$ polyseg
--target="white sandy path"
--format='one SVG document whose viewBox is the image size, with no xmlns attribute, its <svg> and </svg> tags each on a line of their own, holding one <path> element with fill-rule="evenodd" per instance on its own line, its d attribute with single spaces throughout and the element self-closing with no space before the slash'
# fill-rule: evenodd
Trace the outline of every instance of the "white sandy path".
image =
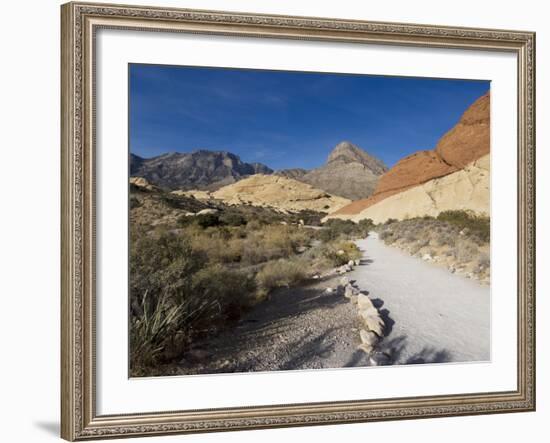
<svg viewBox="0 0 550 443">
<path fill-rule="evenodd" d="M 488 286 L 483 286 L 475 281 L 451 273 L 445 269 L 410 256 L 397 249 L 386 246 L 378 237 L 377 233 L 372 232 L 366 240 L 358 240 L 357 244 L 363 252 L 363 261 L 365 265 L 356 267 L 348 276 L 356 281 L 361 289 L 369 291 L 369 296 L 377 302 L 380 310 L 386 317 L 390 332 L 381 343 L 381 348 L 389 352 L 392 356 L 394 364 L 480 361 L 490 361 L 490 291 Z"/>
</svg>

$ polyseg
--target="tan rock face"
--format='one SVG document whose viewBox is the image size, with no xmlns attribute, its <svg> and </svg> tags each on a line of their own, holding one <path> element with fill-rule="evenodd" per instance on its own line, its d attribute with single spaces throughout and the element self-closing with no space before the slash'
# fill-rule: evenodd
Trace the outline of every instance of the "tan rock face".
<svg viewBox="0 0 550 443">
<path fill-rule="evenodd" d="M 390 196 L 353 214 L 342 214 L 335 217 L 357 221 L 367 218 L 371 219 L 376 223 L 382 223 L 391 218 L 399 220 L 427 215 L 436 217 L 440 212 L 448 210 L 469 210 L 481 215 L 490 215 L 490 195 L 489 191 L 490 183 L 490 156 L 486 155 L 465 168 L 448 175 L 427 182 Z"/>
<path fill-rule="evenodd" d="M 323 191 L 301 182 L 281 176 L 257 174 L 222 188 L 212 193 L 212 197 L 223 201 L 229 204 L 249 204 L 257 206 L 270 206 L 285 211 L 313 210 L 323 212 L 332 212 L 350 203 L 349 199 L 331 195 Z"/>
<path fill-rule="evenodd" d="M 196 199 L 201 200 L 208 200 L 212 198 L 211 193 L 212 192 L 200 190 L 193 190 L 187 191 L 179 190 L 175 190 L 170 193 L 178 196 L 182 196 L 193 197 Z"/>
<path fill-rule="evenodd" d="M 433 181 L 431 186 L 442 185 L 448 181 L 440 182 L 434 180 L 454 174 L 473 164 L 479 159 L 489 154 L 490 148 L 490 95 L 487 93 L 474 102 L 466 111 L 456 125 L 440 139 L 435 149 L 430 151 L 419 151 L 401 160 L 380 178 L 376 189 L 373 195 L 366 199 L 355 201 L 330 215 L 339 218 L 353 218 L 357 215 L 393 196 L 404 194 L 408 196 L 417 195 L 425 195 L 424 187 L 412 194 L 407 192 L 415 188 Z M 413 212 L 419 215 L 430 215 L 421 214 L 407 203 L 403 196 L 398 200 L 409 208 L 408 212 Z M 396 215 L 389 215 L 385 218 L 400 218 Z M 395 206 L 395 210 L 400 214 L 404 212 Z M 468 194 L 463 197 L 456 194 L 458 198 L 465 199 Z M 470 206 L 479 207 L 479 202 Z M 390 209 L 390 205 L 385 205 L 386 210 Z M 488 191 L 485 204 L 488 203 Z M 428 207 L 431 200 L 426 200 Z M 391 202 L 396 202 L 395 197 Z M 489 212 L 487 207 L 484 212 Z M 457 177 L 463 177 L 460 173 Z M 465 176 L 471 175 L 466 172 Z"/>
<path fill-rule="evenodd" d="M 130 184 L 144 190 L 150 191 L 159 190 L 157 189 L 159 188 L 152 184 L 146 179 L 142 177 L 130 177 L 130 181 L 129 179 Z"/>
</svg>

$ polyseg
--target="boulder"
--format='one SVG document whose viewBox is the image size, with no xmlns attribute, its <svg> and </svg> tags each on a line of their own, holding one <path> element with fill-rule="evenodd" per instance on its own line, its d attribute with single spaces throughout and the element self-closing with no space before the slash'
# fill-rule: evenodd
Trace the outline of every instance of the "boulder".
<svg viewBox="0 0 550 443">
<path fill-rule="evenodd" d="M 350 299 L 351 299 L 352 295 L 353 295 L 353 291 L 351 286 L 350 285 L 346 285 L 344 289 L 344 297 Z"/>
<path fill-rule="evenodd" d="M 197 215 L 201 215 L 216 214 L 219 212 L 217 209 L 209 208 L 201 210 L 198 213 L 197 211 Z"/>
<path fill-rule="evenodd" d="M 360 335 L 361 341 L 362 343 L 373 347 L 375 346 L 379 339 L 379 338 L 376 334 L 371 331 L 367 331 L 363 329 L 360 330 Z"/>
<path fill-rule="evenodd" d="M 365 310 L 369 308 L 374 308 L 374 306 L 372 302 L 368 296 L 364 294 L 359 294 L 358 297 L 358 304 L 359 310 Z"/>
<path fill-rule="evenodd" d="M 346 276 L 343 277 L 339 280 L 341 285 L 344 286 L 348 285 L 350 283 L 350 279 Z"/>
<path fill-rule="evenodd" d="M 360 311 L 360 315 L 363 319 L 366 326 L 369 330 L 375 333 L 380 337 L 382 337 L 384 328 L 384 322 L 378 314 L 373 314 L 372 311 Z"/>
<path fill-rule="evenodd" d="M 363 309 L 359 309 L 359 312 L 360 316 L 364 317 L 371 316 L 379 316 L 379 314 L 378 310 L 374 307 L 370 307 Z"/>
</svg>

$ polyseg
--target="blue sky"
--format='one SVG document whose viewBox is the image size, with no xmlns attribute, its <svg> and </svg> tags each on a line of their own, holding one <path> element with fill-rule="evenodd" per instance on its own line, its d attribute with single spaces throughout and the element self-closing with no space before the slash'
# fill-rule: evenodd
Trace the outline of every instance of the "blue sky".
<svg viewBox="0 0 550 443">
<path fill-rule="evenodd" d="M 130 64 L 130 151 L 146 158 L 173 151 L 188 152 L 198 149 L 228 151 L 239 155 L 243 161 L 263 163 L 274 169 L 300 167 L 308 169 L 322 165 L 335 145 L 344 140 L 351 141 L 391 166 L 402 157 L 421 149 L 432 149 L 443 134 L 454 126 L 466 108 L 491 87 L 489 81 L 450 80 L 377 76 L 186 67 Z"/>
</svg>

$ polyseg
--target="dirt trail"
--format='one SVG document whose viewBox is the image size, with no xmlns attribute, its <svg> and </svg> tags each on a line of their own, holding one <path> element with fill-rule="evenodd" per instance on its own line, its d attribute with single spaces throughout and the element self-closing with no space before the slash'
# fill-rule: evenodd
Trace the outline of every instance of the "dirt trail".
<svg viewBox="0 0 550 443">
<path fill-rule="evenodd" d="M 332 278 L 325 281 L 303 287 L 275 291 L 268 301 L 263 302 L 243 318 L 235 328 L 213 340 L 198 345 L 202 355 L 198 362 L 193 357 L 193 352 L 188 359 L 183 359 L 178 368 L 178 372 L 186 374 L 327 368 L 368 365 L 368 357 L 356 347 L 360 344 L 358 331 L 361 325 L 355 306 L 350 303 L 340 294 L 326 292 L 324 288 L 337 286 L 338 278 Z"/>
<path fill-rule="evenodd" d="M 379 346 L 390 353 L 394 364 L 482 361 L 488 361 L 490 357 L 490 292 L 489 287 L 462 276 L 451 274 L 448 270 L 408 255 L 402 251 L 384 245 L 376 233 L 372 233 L 368 238 L 357 242 L 364 255 L 366 266 L 361 266 L 349 274 L 363 290 L 367 290 L 386 320 L 386 336 Z"/>
<path fill-rule="evenodd" d="M 489 344 L 490 305 L 489 288 L 470 280 L 386 246 L 372 233 L 368 239 L 356 242 L 363 252 L 362 263 L 347 275 L 362 290 L 367 291 L 386 322 L 386 335 L 379 345 L 379 350 L 389 356 L 393 364 L 429 363 L 469 361 L 484 361 L 489 359 Z M 189 374 L 349 367 L 371 365 L 368 356 L 356 347 L 360 344 L 358 331 L 362 326 L 356 307 L 340 294 L 324 291 L 328 287 L 337 287 L 339 276 L 304 287 L 280 290 L 241 319 L 237 326 L 225 334 L 198 345 L 198 349 L 181 361 L 174 372 Z"/>
</svg>

